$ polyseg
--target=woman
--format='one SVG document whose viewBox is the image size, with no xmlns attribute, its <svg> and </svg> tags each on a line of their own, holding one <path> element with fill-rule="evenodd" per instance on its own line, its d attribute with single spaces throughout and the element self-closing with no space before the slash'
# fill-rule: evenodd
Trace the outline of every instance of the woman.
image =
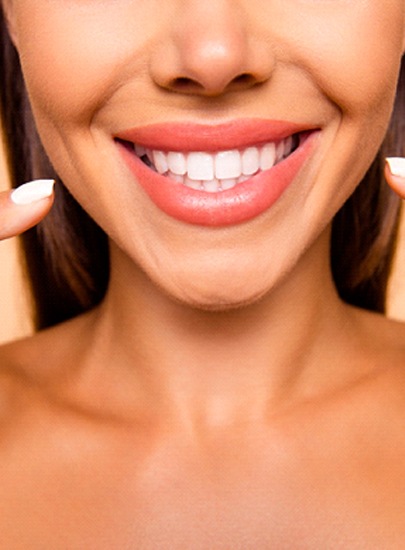
<svg viewBox="0 0 405 550">
<path fill-rule="evenodd" d="M 2 347 L 1 535 L 4 548 L 211 548 L 404 548 L 405 440 L 402 418 L 405 412 L 405 327 L 355 305 L 382 312 L 396 229 L 398 204 L 381 181 L 382 154 L 403 155 L 401 126 L 402 82 L 397 89 L 397 111 L 383 146 L 393 106 L 405 43 L 405 4 L 399 0 L 367 0 L 360 2 L 298 0 L 138 1 L 2 0 L 8 31 L 18 53 L 26 83 L 18 85 L 18 71 L 5 35 L 3 111 L 16 184 L 34 178 L 55 177 L 35 138 L 30 116 L 31 108 L 41 140 L 58 177 L 55 206 L 39 227 L 27 234 L 25 242 L 38 308 L 38 327 L 47 329 L 28 339 Z M 53 198 L 49 181 L 2 196 L 2 237 L 13 236 L 39 221 L 49 211 Z M 401 195 L 405 186 L 400 158 L 386 178 Z"/>
</svg>

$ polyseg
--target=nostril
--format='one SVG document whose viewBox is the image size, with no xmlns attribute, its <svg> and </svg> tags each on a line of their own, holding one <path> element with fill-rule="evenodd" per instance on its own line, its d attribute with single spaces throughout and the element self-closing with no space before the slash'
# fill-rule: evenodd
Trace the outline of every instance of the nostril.
<svg viewBox="0 0 405 550">
<path fill-rule="evenodd" d="M 193 82 L 192 79 L 185 77 L 179 77 L 177 78 L 172 82 L 178 86 L 186 86 Z"/>
<path fill-rule="evenodd" d="M 204 84 L 198 81 L 188 77 L 176 77 L 170 81 L 169 86 L 170 89 L 185 93 L 198 93 L 205 88 Z M 221 92 L 228 90 L 228 91 L 237 89 L 250 88 L 258 83 L 258 81 L 253 74 L 247 73 L 242 73 L 234 78 L 227 84 L 221 88 Z M 208 86 L 206 86 L 206 87 L 208 91 Z"/>
<path fill-rule="evenodd" d="M 244 73 L 234 78 L 233 81 L 234 84 L 243 85 L 248 85 L 252 84 L 255 80 L 253 76 L 252 75 L 247 73 Z"/>
<path fill-rule="evenodd" d="M 248 73 L 243 73 L 234 78 L 228 86 L 229 89 L 237 90 L 244 89 L 248 89 L 261 83 L 261 81 L 252 74 Z"/>
<path fill-rule="evenodd" d="M 176 89 L 180 91 L 192 91 L 198 88 L 202 88 L 202 85 L 201 85 L 196 81 L 190 78 L 186 77 L 177 77 L 171 81 L 169 87 L 173 89 Z"/>
</svg>

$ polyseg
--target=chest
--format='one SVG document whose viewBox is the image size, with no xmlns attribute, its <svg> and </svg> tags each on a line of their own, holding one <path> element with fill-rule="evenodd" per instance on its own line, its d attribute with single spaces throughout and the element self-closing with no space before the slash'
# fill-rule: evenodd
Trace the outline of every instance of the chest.
<svg viewBox="0 0 405 550">
<path fill-rule="evenodd" d="M 5 464 L 0 492 L 0 529 L 5 547 L 38 549 L 93 548 L 110 550 L 114 548 L 177 549 L 215 549 L 308 548 L 393 548 L 405 546 L 405 467 L 401 467 L 401 462 L 387 464 L 380 461 L 348 461 L 348 457 L 328 457 L 305 452 L 295 457 L 278 456 L 274 449 L 263 447 L 260 453 L 246 452 L 242 449 L 232 457 L 225 453 L 219 457 L 172 448 L 153 453 L 127 455 L 122 453 L 81 455 L 80 459 L 61 461 L 60 457 L 42 456 L 19 462 L 17 470 L 12 464 Z"/>
</svg>

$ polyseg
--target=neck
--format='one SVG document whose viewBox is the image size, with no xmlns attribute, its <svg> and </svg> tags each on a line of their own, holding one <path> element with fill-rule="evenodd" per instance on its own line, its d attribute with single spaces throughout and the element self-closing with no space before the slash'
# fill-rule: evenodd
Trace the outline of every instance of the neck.
<svg viewBox="0 0 405 550">
<path fill-rule="evenodd" d="M 338 299 L 329 270 L 329 245 L 327 236 L 322 236 L 288 276 L 281 283 L 258 302 L 234 310 L 222 311 L 202 311 L 174 301 L 159 289 L 117 249 L 112 247 L 112 276 L 108 294 L 98 313 L 96 335 L 99 363 L 114 364 L 119 371 L 125 370 L 149 403 L 153 402 L 175 413 L 212 423 L 227 422 L 239 415 L 246 419 L 246 414 L 260 416 L 273 404 L 289 401 L 297 396 L 304 396 L 327 384 L 328 374 L 323 367 L 338 363 L 336 349 L 344 349 L 338 341 L 346 324 L 347 310 Z M 332 355 L 331 344 L 334 340 L 336 345 Z"/>
</svg>

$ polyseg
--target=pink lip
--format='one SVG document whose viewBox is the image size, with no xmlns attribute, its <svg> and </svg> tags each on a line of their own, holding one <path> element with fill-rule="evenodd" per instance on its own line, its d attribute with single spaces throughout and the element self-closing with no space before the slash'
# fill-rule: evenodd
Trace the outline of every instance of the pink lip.
<svg viewBox="0 0 405 550">
<path fill-rule="evenodd" d="M 242 119 L 218 125 L 208 125 L 188 123 L 156 124 L 144 127 L 129 129 L 117 132 L 116 137 L 123 140 L 138 144 L 150 149 L 166 151 L 194 151 L 215 152 L 219 150 L 240 149 L 259 144 L 272 141 L 279 141 L 293 134 L 308 130 L 308 126 L 287 121 L 254 119 Z"/>
<path fill-rule="evenodd" d="M 121 131 L 116 135 L 118 147 L 127 165 L 139 183 L 157 207 L 170 216 L 186 223 L 212 227 L 235 225 L 252 219 L 269 209 L 278 199 L 292 182 L 312 151 L 315 136 L 320 132 L 295 123 L 280 121 L 268 121 L 249 119 L 216 126 L 193 124 L 161 124 Z M 272 168 L 257 175 L 229 190 L 211 193 L 192 189 L 157 173 L 148 167 L 128 148 L 118 140 L 125 140 L 154 150 L 173 151 L 202 151 L 211 152 L 230 149 L 241 149 L 248 146 L 273 141 L 279 141 L 297 132 L 307 132 L 308 134 L 296 151 Z"/>
</svg>

